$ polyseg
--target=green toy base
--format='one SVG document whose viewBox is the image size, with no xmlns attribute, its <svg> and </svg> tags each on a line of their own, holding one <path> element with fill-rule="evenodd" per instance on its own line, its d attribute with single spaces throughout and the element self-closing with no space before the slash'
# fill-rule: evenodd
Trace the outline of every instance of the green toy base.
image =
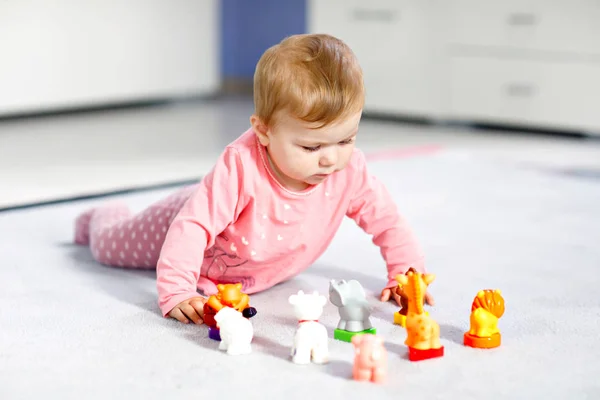
<svg viewBox="0 0 600 400">
<path fill-rule="evenodd" d="M 360 334 L 376 334 L 376 328 L 372 328 L 367 330 L 357 332 L 353 332 L 337 329 L 334 330 L 334 339 L 347 342 L 351 342 L 353 336 Z"/>
</svg>

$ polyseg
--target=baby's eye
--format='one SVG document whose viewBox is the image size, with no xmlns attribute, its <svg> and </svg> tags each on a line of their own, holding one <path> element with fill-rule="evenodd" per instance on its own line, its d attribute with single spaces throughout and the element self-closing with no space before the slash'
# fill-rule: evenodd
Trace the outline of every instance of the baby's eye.
<svg viewBox="0 0 600 400">
<path fill-rule="evenodd" d="M 349 138 L 351 139 L 347 139 L 343 141 L 342 141 L 338 143 L 342 145 L 351 144 L 354 140 L 354 138 Z"/>
<path fill-rule="evenodd" d="M 306 146 L 302 146 L 303 149 L 307 151 L 312 152 L 316 151 L 320 149 L 320 146 L 310 147 Z"/>
</svg>

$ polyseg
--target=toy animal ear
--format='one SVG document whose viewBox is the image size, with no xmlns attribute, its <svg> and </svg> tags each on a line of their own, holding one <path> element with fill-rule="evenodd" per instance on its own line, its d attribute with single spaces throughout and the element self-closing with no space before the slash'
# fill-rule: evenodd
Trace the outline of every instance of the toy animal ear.
<svg viewBox="0 0 600 400">
<path fill-rule="evenodd" d="M 224 284 L 217 284 L 217 288 L 219 292 L 220 291 L 224 290 L 225 287 Z"/>
<path fill-rule="evenodd" d="M 424 274 L 423 277 L 424 282 L 428 285 L 435 280 L 435 275 L 433 274 Z"/>
<path fill-rule="evenodd" d="M 406 285 L 408 282 L 408 278 L 406 275 L 400 274 L 395 276 L 395 280 L 401 285 Z"/>
<path fill-rule="evenodd" d="M 235 283 L 235 287 L 239 290 L 241 291 L 243 287 L 242 283 L 237 283 L 236 285 Z"/>
<path fill-rule="evenodd" d="M 298 296 L 296 295 L 291 295 L 288 300 L 290 304 L 295 305 L 297 302 Z"/>
</svg>

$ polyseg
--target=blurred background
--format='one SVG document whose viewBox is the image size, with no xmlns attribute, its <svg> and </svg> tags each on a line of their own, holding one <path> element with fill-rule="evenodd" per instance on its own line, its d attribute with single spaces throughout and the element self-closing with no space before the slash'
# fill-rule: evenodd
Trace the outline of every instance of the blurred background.
<svg viewBox="0 0 600 400">
<path fill-rule="evenodd" d="M 365 117 L 358 145 L 369 151 L 441 146 L 599 177 L 600 90 L 600 3 L 596 0 L 244 0 L 86 0 L 25 1 L 0 0 L 0 210 L 142 188 L 175 185 L 195 180 L 208 171 L 224 146 L 246 130 L 253 109 L 251 95 L 254 66 L 263 51 L 290 34 L 322 31 L 340 37 L 354 49 L 363 67 L 367 92 Z"/>
</svg>

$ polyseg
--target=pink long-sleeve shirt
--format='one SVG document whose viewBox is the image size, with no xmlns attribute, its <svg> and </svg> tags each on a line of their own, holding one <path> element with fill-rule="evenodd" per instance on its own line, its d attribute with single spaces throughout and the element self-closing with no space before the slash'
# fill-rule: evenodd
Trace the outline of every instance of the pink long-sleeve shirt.
<svg viewBox="0 0 600 400">
<path fill-rule="evenodd" d="M 204 178 L 170 225 L 157 265 L 157 285 L 160 309 L 165 317 L 179 302 L 198 296 L 197 288 L 207 295 L 216 293 L 216 283 L 242 282 L 244 292 L 250 294 L 262 291 L 299 274 L 321 256 L 328 247 L 345 216 L 354 219 L 380 249 L 387 266 L 387 287 L 397 286 L 394 277 L 411 267 L 424 272 L 423 255 L 410 229 L 399 214 L 395 203 L 382 183 L 368 173 L 364 153 L 355 149 L 346 168 L 332 175 L 321 184 L 299 192 L 288 190 L 278 183 L 268 162 L 265 148 L 259 142 L 253 130 L 249 129 L 236 140 L 226 147 L 213 168 Z"/>
</svg>

